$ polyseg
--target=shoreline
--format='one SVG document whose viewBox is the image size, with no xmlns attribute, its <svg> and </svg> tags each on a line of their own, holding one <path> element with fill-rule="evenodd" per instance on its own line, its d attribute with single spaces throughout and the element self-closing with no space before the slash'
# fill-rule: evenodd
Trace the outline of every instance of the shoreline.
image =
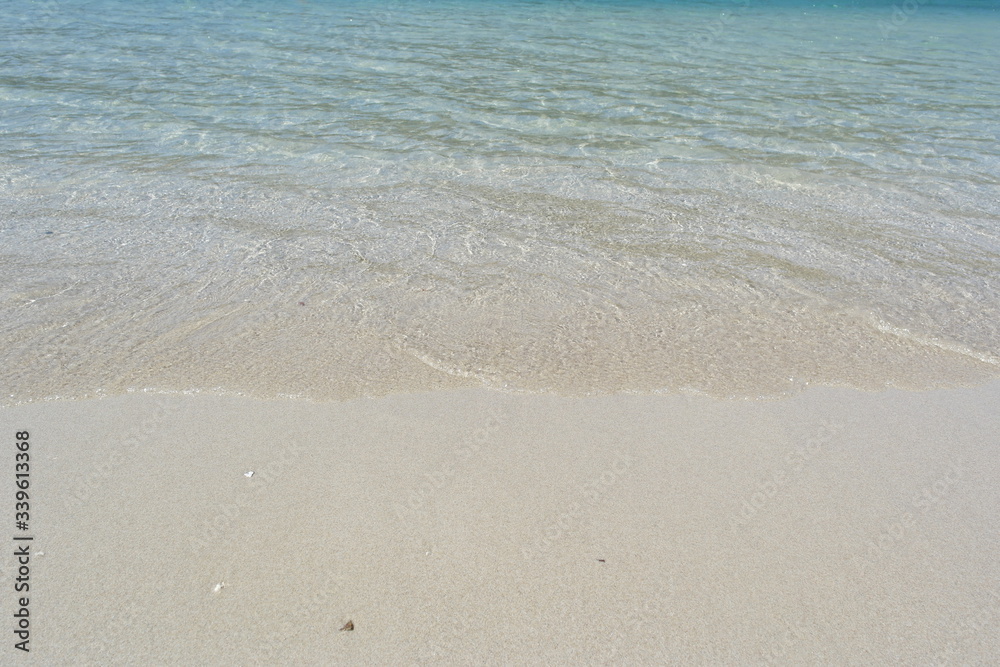
<svg viewBox="0 0 1000 667">
<path fill-rule="evenodd" d="M 1000 565 L 995 558 L 1000 527 L 998 381 L 980 387 L 916 392 L 814 388 L 785 399 L 726 401 L 696 396 L 630 395 L 572 398 L 468 389 L 326 403 L 221 397 L 137 394 L 97 400 L 36 403 L 0 409 L 6 430 L 32 433 L 32 661 L 42 664 L 263 664 L 271 662 L 352 664 L 506 661 L 521 664 L 728 663 L 800 664 L 825 658 L 839 663 L 948 661 L 986 665 L 1000 655 Z"/>
</svg>

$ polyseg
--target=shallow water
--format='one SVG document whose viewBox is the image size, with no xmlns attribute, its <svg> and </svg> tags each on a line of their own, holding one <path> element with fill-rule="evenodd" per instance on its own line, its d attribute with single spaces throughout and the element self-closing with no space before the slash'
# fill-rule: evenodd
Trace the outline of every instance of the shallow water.
<svg viewBox="0 0 1000 667">
<path fill-rule="evenodd" d="M 1000 93 L 1000 14 L 993 3 L 607 2 L 132 2 L 103 2 L 0 3 L 6 21 L 0 33 L 0 243 L 5 279 L 0 287 L 0 365 L 7 402 L 149 389 L 336 398 L 463 385 L 552 392 L 695 391 L 728 396 L 774 395 L 814 383 L 928 388 L 1000 376 Z"/>
</svg>

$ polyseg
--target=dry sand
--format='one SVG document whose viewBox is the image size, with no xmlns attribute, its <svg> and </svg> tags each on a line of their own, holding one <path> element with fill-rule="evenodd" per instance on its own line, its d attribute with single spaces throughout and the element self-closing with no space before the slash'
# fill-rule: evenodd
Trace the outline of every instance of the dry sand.
<svg viewBox="0 0 1000 667">
<path fill-rule="evenodd" d="M 7 445 L 6 488 L 13 489 L 14 432 L 31 432 L 31 654 L 13 649 L 15 560 L 3 558 L 4 665 L 235 664 L 999 664 L 1000 655 L 1000 382 L 972 389 L 868 393 L 820 387 L 777 401 L 731 401 L 679 396 L 552 397 L 467 390 L 329 403 L 147 394 L 83 401 L 44 402 L 0 410 Z M 4 511 L 13 526 L 12 493 Z"/>
</svg>

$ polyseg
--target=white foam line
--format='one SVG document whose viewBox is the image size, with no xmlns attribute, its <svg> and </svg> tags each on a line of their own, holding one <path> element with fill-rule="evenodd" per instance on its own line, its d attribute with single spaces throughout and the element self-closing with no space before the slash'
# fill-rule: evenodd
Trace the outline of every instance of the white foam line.
<svg viewBox="0 0 1000 667">
<path fill-rule="evenodd" d="M 1000 358 L 984 353 L 976 351 L 962 345 L 955 343 L 922 336 L 905 329 L 891 325 L 878 318 L 873 318 L 873 325 L 881 332 L 923 345 L 933 347 L 972 358 L 994 366 L 1000 366 Z"/>
<path fill-rule="evenodd" d="M 530 394 L 535 392 L 512 387 L 505 383 L 499 384 L 487 376 L 485 370 L 477 373 L 446 364 L 440 360 L 405 345 L 400 345 L 401 349 L 436 371 L 455 377 L 470 378 L 478 381 L 483 388 L 510 393 L 525 393 Z"/>
<path fill-rule="evenodd" d="M 457 367 L 449 367 L 440 361 L 428 355 L 415 350 L 408 346 L 402 344 L 401 348 L 426 365 L 437 371 L 453 376 L 469 378 L 473 378 L 485 383 L 486 379 L 474 373 Z"/>
</svg>

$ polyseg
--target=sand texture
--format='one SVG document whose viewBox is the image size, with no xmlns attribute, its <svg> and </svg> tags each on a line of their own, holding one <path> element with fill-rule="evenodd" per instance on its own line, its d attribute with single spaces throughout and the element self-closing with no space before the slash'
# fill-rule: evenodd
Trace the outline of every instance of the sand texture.
<svg viewBox="0 0 1000 667">
<path fill-rule="evenodd" d="M 629 395 L 575 398 L 460 390 L 325 403 L 181 395 L 138 394 L 99 400 L 44 402 L 0 409 L 6 440 L 28 429 L 32 445 L 31 653 L 16 652 L 8 629 L 0 662 L 43 665 L 192 664 L 627 664 L 997 664 L 1000 660 L 1000 382 L 975 388 L 916 392 L 816 388 L 780 401 L 727 401 L 691 396 Z M 14 560 L 3 558 L 3 615 L 12 628 Z"/>
</svg>

